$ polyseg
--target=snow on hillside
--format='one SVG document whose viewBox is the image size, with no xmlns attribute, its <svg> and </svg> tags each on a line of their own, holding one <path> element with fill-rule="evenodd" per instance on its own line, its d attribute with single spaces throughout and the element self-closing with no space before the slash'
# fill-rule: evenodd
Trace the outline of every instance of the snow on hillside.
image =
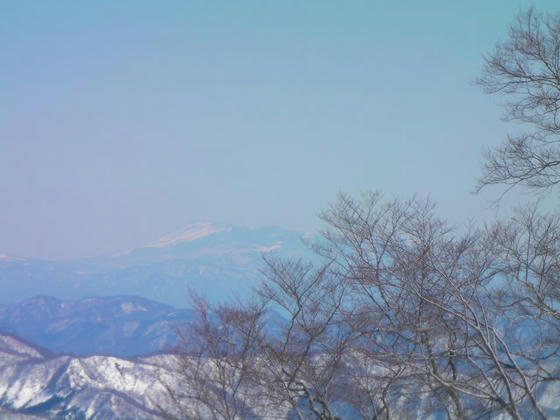
<svg viewBox="0 0 560 420">
<path fill-rule="evenodd" d="M 105 356 L 96 356 L 81 358 L 63 355 L 54 357 L 28 357 L 17 360 L 7 360 L 0 357 L 0 407 L 5 410 L 17 411 L 23 414 L 45 414 L 52 418 L 76 418 L 99 419 L 104 418 L 141 419 L 158 418 L 158 413 L 152 401 L 164 401 L 165 391 L 158 380 L 157 367 L 150 364 Z M 10 350 L 21 354 L 29 352 L 28 345 L 13 338 L 0 335 L 0 342 L 10 341 Z M 0 349 L 0 356 L 5 353 Z"/>
<path fill-rule="evenodd" d="M 0 352 L 3 354 L 11 354 L 29 358 L 32 357 L 42 357 L 44 354 L 34 347 L 30 345 L 25 344 L 22 340 L 10 335 L 0 334 Z"/>
<path fill-rule="evenodd" d="M 215 225 L 209 222 L 203 222 L 188 226 L 188 227 L 180 231 L 171 233 L 164 236 L 150 244 L 146 245 L 146 247 L 156 248 L 160 248 L 174 245 L 181 242 L 195 240 L 223 231 L 230 231 L 232 228 L 228 226 L 219 225 Z"/>
<path fill-rule="evenodd" d="M 184 416 L 185 411 L 178 414 L 165 386 L 167 385 L 175 389 L 184 389 L 184 385 L 177 373 L 176 356 L 170 354 L 153 356 L 142 359 L 131 360 L 109 356 L 94 356 L 81 358 L 64 355 L 48 357 L 23 357 L 16 360 L 2 358 L 4 352 L 0 350 L 0 418 L 4 418 L 2 413 L 37 414 L 45 415 L 49 418 L 122 419 L 150 419 L 165 418 L 161 408 L 171 417 Z M 10 337 L 5 337 L 0 334 L 0 341 L 10 342 L 10 350 L 22 354 L 29 353 L 28 345 Z M 286 417 L 287 411 L 267 406 L 256 411 L 261 418 L 269 415 Z M 188 413 L 193 411 L 188 404 L 182 407 Z"/>
<path fill-rule="evenodd" d="M 132 360 L 110 356 L 73 357 L 66 355 L 43 355 L 41 351 L 14 337 L 0 334 L 0 418 L 33 418 L 26 416 L 37 415 L 60 419 L 153 419 L 164 418 L 161 409 L 174 418 L 193 417 L 193 401 L 184 401 L 183 411 L 179 413 L 166 390 L 165 385 L 176 391 L 185 391 L 189 388 L 182 379 L 175 355 L 169 354 L 156 355 Z M 244 402 L 251 410 L 252 418 L 274 419 L 290 419 L 289 404 L 277 402 L 273 405 L 265 399 L 252 397 L 264 394 L 250 389 Z M 539 399 L 549 418 L 557 418 L 560 412 L 559 383 L 549 383 L 539 390 Z M 418 412 L 417 418 L 433 419 L 446 417 L 444 413 L 433 413 L 428 416 Z M 218 372 L 209 365 L 206 371 L 209 379 L 213 378 Z M 342 414 L 342 418 L 354 419 L 355 412 L 349 410 L 350 416 Z M 507 419 L 502 415 L 494 415 L 491 419 Z"/>
</svg>

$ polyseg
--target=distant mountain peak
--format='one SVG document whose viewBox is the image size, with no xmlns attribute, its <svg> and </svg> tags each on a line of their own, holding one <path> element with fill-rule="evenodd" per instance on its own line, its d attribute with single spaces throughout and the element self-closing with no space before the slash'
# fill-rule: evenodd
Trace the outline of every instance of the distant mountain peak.
<svg viewBox="0 0 560 420">
<path fill-rule="evenodd" d="M 185 229 L 168 234 L 145 246 L 151 248 L 160 248 L 173 245 L 187 241 L 193 241 L 219 232 L 231 230 L 231 226 L 214 224 L 210 222 L 202 222 L 187 226 Z"/>
</svg>

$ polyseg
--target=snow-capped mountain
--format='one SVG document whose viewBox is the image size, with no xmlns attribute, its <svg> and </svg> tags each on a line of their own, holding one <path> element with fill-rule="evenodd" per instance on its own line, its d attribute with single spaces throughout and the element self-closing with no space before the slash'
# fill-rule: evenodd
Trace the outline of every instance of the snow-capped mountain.
<svg viewBox="0 0 560 420">
<path fill-rule="evenodd" d="M 107 356 L 95 356 L 80 358 L 64 355 L 53 356 L 12 336 L 0 334 L 0 408 L 0 418 L 14 418 L 16 413 L 23 415 L 40 415 L 49 418 L 86 419 L 146 419 L 161 418 L 154 402 L 166 403 L 166 393 L 159 380 L 158 367 L 150 362 L 138 360 L 134 361 Z"/>
<path fill-rule="evenodd" d="M 175 344 L 176 338 L 174 328 L 181 328 L 185 323 L 194 319 L 194 311 L 186 309 L 181 310 L 143 298 L 128 296 L 86 298 L 75 301 L 61 300 L 47 296 L 37 296 L 12 305 L 0 306 L 0 332 L 13 334 L 39 345 L 55 353 L 70 353 L 81 356 L 96 354 L 109 354 L 128 357 L 164 351 Z"/>
<path fill-rule="evenodd" d="M 191 225 L 182 230 L 170 233 L 152 242 L 138 248 L 100 259 L 91 260 L 101 264 L 122 267 L 181 259 L 186 260 L 195 260 L 201 258 L 210 258 L 217 261 L 221 258 L 229 258 L 243 262 L 256 258 L 260 261 L 263 254 L 274 251 L 285 256 L 293 256 L 308 251 L 303 241 L 303 236 L 300 232 L 296 232 L 280 228 L 262 228 L 254 229 L 245 227 L 213 224 L 208 222 L 203 222 Z"/>
<path fill-rule="evenodd" d="M 219 225 L 206 222 L 189 226 L 180 231 L 168 234 L 141 247 L 114 255 L 82 260 L 61 262 L 6 258 L 0 260 L 0 304 L 14 303 L 38 295 L 52 295 L 62 299 L 80 299 L 87 296 L 135 295 L 155 300 L 178 307 L 188 307 L 190 289 L 214 301 L 247 294 L 259 280 L 263 255 L 276 255 L 288 257 L 303 257 L 313 255 L 305 244 L 301 233 L 279 228 L 261 228 L 255 229 L 235 226 Z"/>
<path fill-rule="evenodd" d="M 185 384 L 177 357 L 172 354 L 162 354 L 133 360 L 108 356 L 75 357 L 67 355 L 51 355 L 13 336 L 0 334 L 0 418 L 31 418 L 35 415 L 53 419 L 82 419 L 93 420 L 114 419 L 125 420 L 132 419 L 191 418 L 183 412 L 177 413 L 177 405 L 171 397 L 169 390 L 175 395 L 185 391 Z M 255 411 L 255 418 L 286 418 L 287 410 L 283 407 L 266 405 L 262 407 L 252 407 Z M 190 403 L 181 402 L 182 410 L 189 410 Z"/>
<path fill-rule="evenodd" d="M 191 416 L 176 414 L 176 406 L 166 389 L 172 390 L 173 395 L 185 395 L 186 388 L 175 354 L 162 354 L 144 358 L 128 359 L 106 356 L 75 357 L 67 355 L 54 355 L 10 335 L 0 334 L 0 419 L 28 419 L 35 418 L 100 420 L 105 419 L 136 419 L 185 418 Z M 272 406 L 263 399 L 247 399 L 253 418 L 266 418 L 289 419 L 294 417 L 287 404 L 278 403 Z M 547 418 L 558 418 L 560 407 L 557 397 L 560 391 L 557 382 L 544 383 L 537 395 Z M 445 412 L 437 411 L 422 412 L 423 403 L 419 402 L 415 417 L 433 420 L 447 417 Z M 339 415 L 345 419 L 356 418 L 356 412 L 347 406 L 341 406 Z M 489 414 L 488 419 L 502 420 L 508 418 L 504 413 Z M 185 399 L 180 402 L 188 411 L 193 399 Z"/>
<path fill-rule="evenodd" d="M 165 247 L 177 244 L 181 242 L 191 241 L 223 231 L 229 231 L 233 228 L 231 226 L 219 225 L 213 224 L 209 222 L 203 222 L 201 223 L 193 224 L 182 230 L 177 232 L 173 232 L 164 236 L 152 243 L 146 245 L 146 247 L 159 248 Z"/>
</svg>

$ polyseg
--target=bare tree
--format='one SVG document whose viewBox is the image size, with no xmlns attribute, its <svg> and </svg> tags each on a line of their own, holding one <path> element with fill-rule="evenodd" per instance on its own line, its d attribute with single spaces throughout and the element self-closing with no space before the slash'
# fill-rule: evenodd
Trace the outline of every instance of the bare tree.
<svg viewBox="0 0 560 420">
<path fill-rule="evenodd" d="M 256 356 L 260 351 L 264 337 L 263 326 L 264 308 L 256 303 L 210 306 L 203 298 L 193 295 L 192 299 L 198 318 L 186 328 L 178 329 L 179 344 L 175 352 L 172 369 L 176 372 L 175 381 L 165 380 L 164 385 L 173 403 L 173 407 L 161 410 L 169 417 L 234 420 L 252 418 L 256 417 L 255 410 L 267 410 L 266 403 L 270 400 L 267 396 L 259 375 Z"/>
<path fill-rule="evenodd" d="M 326 266 L 316 269 L 311 264 L 292 260 L 265 260 L 264 281 L 258 292 L 259 298 L 248 304 L 240 303 L 214 306 L 199 298 L 194 299 L 198 320 L 186 328 L 178 330 L 181 341 L 175 360 L 176 384 L 168 380 L 164 384 L 174 404 L 172 409 L 163 410 L 171 417 L 179 415 L 190 418 L 236 419 L 285 417 L 289 415 L 301 419 L 311 418 L 333 420 L 337 417 L 331 405 L 338 400 L 343 389 L 344 350 L 350 343 L 352 330 L 340 328 L 344 289 L 328 271 Z"/>
<path fill-rule="evenodd" d="M 287 320 L 273 339 L 269 340 L 264 350 L 267 369 L 266 374 L 278 397 L 289 402 L 297 418 L 304 419 L 313 418 L 329 420 L 337 418 L 331 404 L 340 398 L 342 373 L 346 369 L 344 355 L 352 339 L 352 331 L 342 328 L 342 309 L 344 305 L 345 289 L 337 277 L 330 273 L 328 263 L 316 270 L 310 263 L 291 260 L 265 259 L 264 281 L 258 291 L 261 297 L 271 306 L 286 316 Z"/>
<path fill-rule="evenodd" d="M 164 384 L 175 406 L 170 417 L 229 419 L 254 418 L 287 418 L 333 420 L 341 417 L 375 419 L 425 417 L 431 415 L 464 420 L 503 415 L 515 419 L 547 417 L 539 396 L 546 385 L 560 381 L 560 217 L 540 214 L 533 205 L 520 210 L 510 219 L 481 229 L 466 229 L 460 232 L 436 215 L 433 202 L 417 199 L 384 201 L 376 191 L 357 199 L 341 194 L 336 202 L 320 215 L 327 226 L 313 248 L 323 260 L 319 265 L 297 260 L 264 259 L 262 284 L 251 302 L 212 306 L 200 298 L 194 300 L 199 320 L 179 332 L 182 346 L 175 359 L 175 380 Z M 505 95 L 506 118 L 524 123 L 531 131 L 509 137 L 499 149 L 488 152 L 478 190 L 490 184 L 521 185 L 541 190 L 560 184 L 560 15 L 539 15 L 530 10 L 520 14 L 506 41 L 497 45 L 495 52 L 485 58 L 486 65 L 479 82 L 488 93 Z"/>
<path fill-rule="evenodd" d="M 379 194 L 369 194 L 359 201 L 343 195 L 322 217 L 331 227 L 324 233 L 327 243 L 319 248 L 319 252 L 335 261 L 344 281 L 352 291 L 350 295 L 354 298 L 355 320 L 349 322 L 356 330 L 375 338 L 357 344 L 363 359 L 377 366 L 397 366 L 399 392 L 393 394 L 393 400 L 385 404 L 387 410 L 401 407 L 404 400 L 415 406 L 423 405 L 422 412 L 433 410 L 446 411 L 449 418 L 470 418 L 494 412 L 506 412 L 513 418 L 525 418 L 528 411 L 539 418 L 546 417 L 539 404 L 536 391 L 540 383 L 553 378 L 541 366 L 558 366 L 547 362 L 558 349 L 549 345 L 546 353 L 538 341 L 517 337 L 525 324 L 523 308 L 518 301 L 508 300 L 507 319 L 504 315 L 505 306 L 496 304 L 503 288 L 505 263 L 511 261 L 511 255 L 504 252 L 493 231 L 474 231 L 459 235 L 443 221 L 435 216 L 432 203 L 415 200 L 382 203 Z M 525 249 L 534 252 L 545 244 L 550 253 L 557 255 L 553 249 L 554 238 L 542 236 L 541 244 L 527 243 Z M 380 374 L 376 379 L 378 384 L 390 382 Z M 557 333 L 551 341 L 557 343 L 559 338 Z"/>
<path fill-rule="evenodd" d="M 558 369 L 560 362 L 560 279 L 558 274 L 560 270 L 560 218 L 555 214 L 543 214 L 533 205 L 517 211 L 510 223 L 499 223 L 493 229 L 493 238 L 498 250 L 497 261 L 500 265 L 503 284 L 495 302 L 509 321 L 516 320 L 526 331 L 530 331 L 532 346 L 531 350 L 524 347 L 520 351 L 529 361 L 533 375 L 541 381 L 560 381 Z"/>
<path fill-rule="evenodd" d="M 532 209 L 521 212 L 511 220 L 483 229 L 458 232 L 436 215 L 434 203 L 417 199 L 385 201 L 375 192 L 357 199 L 342 195 L 322 216 L 327 226 L 314 249 L 325 259 L 319 267 L 297 260 L 264 259 L 263 282 L 253 302 L 212 307 L 200 299 L 197 305 L 200 320 L 182 333 L 184 347 L 195 346 L 177 355 L 180 388 L 167 387 L 188 417 L 225 419 L 286 417 L 334 420 L 339 417 L 379 419 L 422 417 L 432 414 L 454 419 L 471 419 L 503 414 L 515 419 L 547 417 L 538 395 L 544 384 L 558 381 L 560 334 L 558 275 L 560 256 L 559 220 L 540 216 Z"/>
<path fill-rule="evenodd" d="M 500 251 L 499 257 L 506 280 L 507 287 L 504 292 L 512 301 L 520 306 L 525 314 L 548 320 L 556 325 L 560 322 L 560 279 L 558 275 L 560 271 L 560 218 L 554 214 L 540 214 L 535 205 L 517 210 L 510 223 L 499 223 L 494 228 L 494 239 Z"/>
<path fill-rule="evenodd" d="M 498 43 L 494 52 L 485 57 L 485 67 L 478 82 L 487 93 L 505 95 L 505 118 L 523 123 L 530 128 L 526 133 L 511 135 L 498 149 L 487 151 L 482 175 L 478 180 L 477 191 L 488 185 L 497 184 L 504 184 L 510 187 L 518 185 L 539 189 L 552 187 L 560 183 L 560 14 L 542 15 L 530 10 L 520 13 L 516 21 L 510 28 L 508 40 Z"/>
</svg>

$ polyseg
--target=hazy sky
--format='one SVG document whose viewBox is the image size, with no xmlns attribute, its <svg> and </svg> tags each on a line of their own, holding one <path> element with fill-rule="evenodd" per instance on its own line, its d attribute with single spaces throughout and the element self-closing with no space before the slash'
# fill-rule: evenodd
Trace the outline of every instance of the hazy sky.
<svg viewBox="0 0 560 420">
<path fill-rule="evenodd" d="M 317 212 L 335 199 L 338 190 L 353 193 L 366 189 L 380 189 L 387 195 L 431 194 L 442 214 L 455 222 L 496 214 L 488 205 L 489 194 L 475 196 L 470 193 L 479 170 L 482 149 L 501 143 L 509 126 L 501 121 L 497 99 L 484 95 L 473 83 L 482 66 L 481 53 L 490 52 L 520 8 L 531 3 L 510 0 L 450 1 L 290 1 L 286 0 L 168 1 L 0 1 L 0 253 L 43 258 L 64 258 L 98 254 L 137 246 L 198 219 L 254 226 L 275 225 L 304 230 L 317 227 Z M 555 10 L 558 1 L 535 1 L 538 10 Z M 520 197 L 509 195 L 509 203 Z"/>
</svg>

